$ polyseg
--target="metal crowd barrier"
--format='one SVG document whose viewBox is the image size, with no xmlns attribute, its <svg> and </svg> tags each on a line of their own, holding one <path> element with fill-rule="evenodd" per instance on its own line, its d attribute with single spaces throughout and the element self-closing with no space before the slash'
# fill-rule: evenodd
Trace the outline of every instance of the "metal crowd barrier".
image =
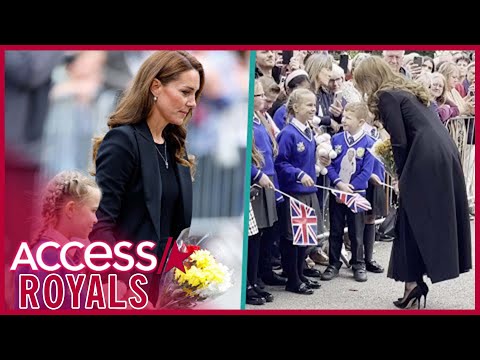
<svg viewBox="0 0 480 360">
<path fill-rule="evenodd" d="M 197 166 L 193 184 L 193 210 L 192 215 L 196 218 L 218 218 L 239 216 L 243 215 L 244 190 L 245 172 L 245 149 L 238 149 L 241 157 L 240 166 L 225 167 L 218 163 L 212 155 L 206 155 L 197 158 Z"/>
<path fill-rule="evenodd" d="M 469 203 L 470 207 L 474 209 L 475 197 L 475 117 L 463 117 L 450 118 L 445 124 L 445 125 L 456 145 L 459 151 L 464 173 Z"/>
</svg>

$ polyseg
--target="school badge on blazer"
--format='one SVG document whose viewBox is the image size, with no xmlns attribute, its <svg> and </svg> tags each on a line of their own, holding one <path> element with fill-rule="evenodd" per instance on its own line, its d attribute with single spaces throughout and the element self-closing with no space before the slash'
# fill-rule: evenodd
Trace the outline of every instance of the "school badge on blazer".
<svg viewBox="0 0 480 360">
<path fill-rule="evenodd" d="M 298 144 L 297 142 L 297 151 L 299 152 L 303 152 L 305 150 L 305 146 L 303 142 L 299 142 Z"/>
<path fill-rule="evenodd" d="M 339 144 L 340 145 L 336 145 L 334 149 L 337 154 L 340 154 L 342 150 L 342 146 Z"/>
<path fill-rule="evenodd" d="M 359 147 L 358 149 L 357 147 L 356 155 L 358 158 L 362 158 L 363 157 L 365 153 L 365 149 L 361 147 Z"/>
</svg>

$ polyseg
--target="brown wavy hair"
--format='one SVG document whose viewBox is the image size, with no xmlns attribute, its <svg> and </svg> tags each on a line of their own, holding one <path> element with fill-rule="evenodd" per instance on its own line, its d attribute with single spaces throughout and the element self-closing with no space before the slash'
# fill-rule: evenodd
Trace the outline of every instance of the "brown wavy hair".
<svg viewBox="0 0 480 360">
<path fill-rule="evenodd" d="M 263 167 L 265 164 L 264 156 L 263 155 L 260 151 L 256 145 L 254 136 L 252 133 L 252 161 L 255 166 L 259 169 Z"/>
<path fill-rule="evenodd" d="M 123 125 L 139 123 L 146 120 L 153 108 L 154 100 L 150 90 L 151 85 L 155 78 L 165 85 L 173 81 L 177 80 L 182 73 L 191 70 L 195 70 L 199 73 L 200 79 L 200 85 L 198 90 L 195 95 L 195 99 L 198 103 L 205 81 L 203 65 L 192 55 L 186 51 L 157 51 L 150 56 L 144 61 L 133 80 L 131 85 L 125 92 L 118 104 L 115 110 L 109 117 L 107 124 L 110 129 Z M 186 153 L 185 147 L 186 135 L 186 127 L 192 115 L 192 109 L 186 116 L 185 120 L 181 126 L 168 124 L 164 130 L 163 134 L 165 139 L 174 146 L 175 152 L 175 158 L 178 163 L 188 167 L 193 171 L 195 164 L 194 158 L 183 159 Z M 97 155 L 98 149 L 104 136 L 93 138 L 93 149 L 92 156 L 94 165 Z M 95 175 L 95 169 L 90 174 Z"/>
<path fill-rule="evenodd" d="M 379 95 L 381 91 L 397 89 L 403 90 L 412 94 L 418 98 L 418 100 L 427 106 L 430 104 L 430 95 L 424 86 L 411 80 L 407 79 L 398 73 L 394 73 L 386 61 L 377 56 L 371 56 L 361 61 L 355 69 L 353 76 L 355 85 L 362 95 L 367 94 L 368 99 L 367 104 L 371 112 L 378 118 L 380 118 L 378 109 Z"/>
</svg>

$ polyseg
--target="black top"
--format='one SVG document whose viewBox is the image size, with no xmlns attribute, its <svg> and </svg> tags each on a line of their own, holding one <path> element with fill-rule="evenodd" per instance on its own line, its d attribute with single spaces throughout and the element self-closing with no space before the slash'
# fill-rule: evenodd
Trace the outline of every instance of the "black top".
<svg viewBox="0 0 480 360">
<path fill-rule="evenodd" d="M 173 165 L 175 161 L 173 153 L 167 149 L 168 169 L 162 156 L 165 158 L 165 144 L 157 144 L 156 142 L 157 153 L 162 186 L 160 221 L 160 242 L 166 244 L 168 237 L 174 236 L 171 232 L 173 219 L 175 218 L 174 214 L 178 214 L 178 204 L 180 200 L 180 193 L 178 181 Z"/>
</svg>

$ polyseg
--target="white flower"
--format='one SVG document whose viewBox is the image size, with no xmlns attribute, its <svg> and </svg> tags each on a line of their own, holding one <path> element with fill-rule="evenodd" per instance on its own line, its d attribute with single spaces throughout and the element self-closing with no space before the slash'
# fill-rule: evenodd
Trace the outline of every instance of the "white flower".
<svg viewBox="0 0 480 360">
<path fill-rule="evenodd" d="M 220 283 L 216 282 L 211 282 L 207 287 L 197 290 L 197 294 L 202 298 L 211 299 L 219 296 L 226 292 L 232 285 L 232 271 L 222 264 L 219 264 L 219 267 L 223 270 L 225 274 L 223 282 Z"/>
</svg>

